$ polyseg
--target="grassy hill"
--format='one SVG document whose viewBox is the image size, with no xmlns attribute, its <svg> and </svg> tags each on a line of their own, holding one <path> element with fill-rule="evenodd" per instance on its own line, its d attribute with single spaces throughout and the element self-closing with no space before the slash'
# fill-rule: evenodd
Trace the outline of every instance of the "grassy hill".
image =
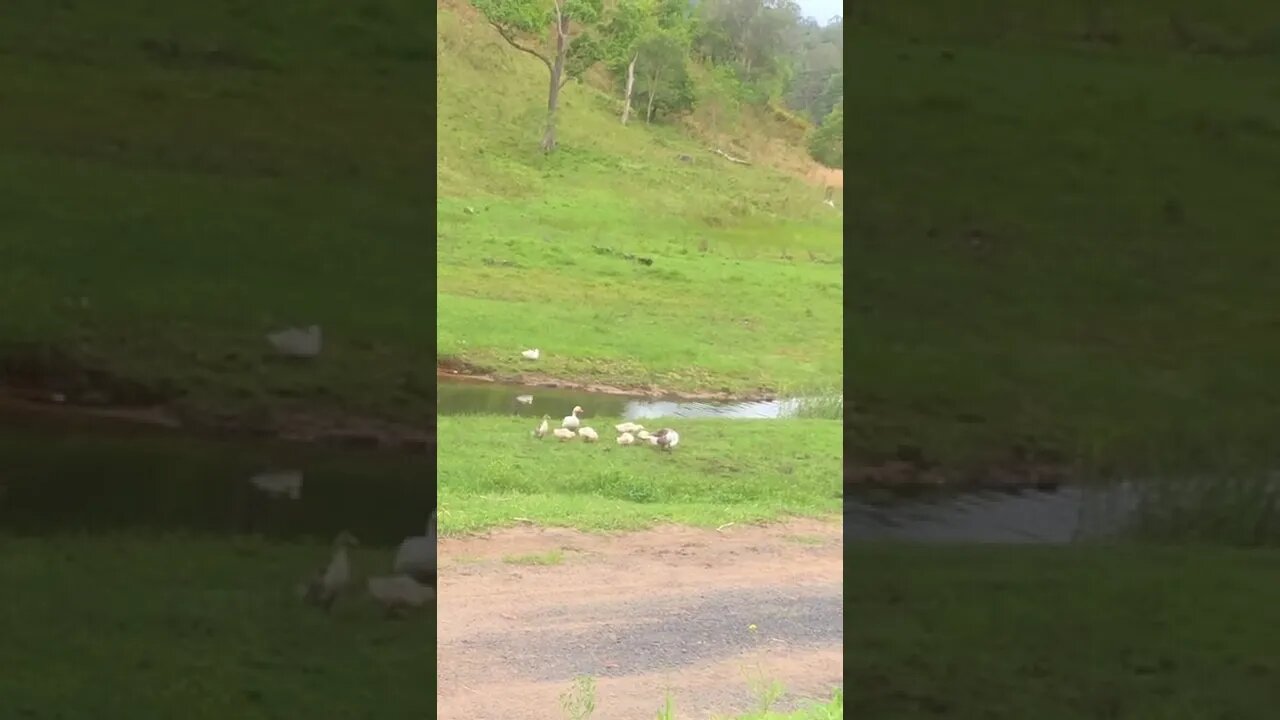
<svg viewBox="0 0 1280 720">
<path fill-rule="evenodd" d="M 417 3 L 392 0 L 359 4 L 219 2 L 161 10 L 153 3 L 129 0 L 113 5 L 29 2 L 8 3 L 0 30 L 0 82 L 5 110 L 0 116 L 0 295 L 0 380 L 25 392 L 62 391 L 72 401 L 166 400 L 194 415 L 236 414 L 263 419 L 291 408 L 314 407 L 424 421 L 431 416 L 429 356 L 433 341 L 425 284 L 434 257 L 430 203 L 433 114 L 431 16 Z M 309 364 L 273 363 L 263 334 L 284 325 L 321 323 L 328 343 L 320 360 Z"/>
<path fill-rule="evenodd" d="M 823 190 L 794 173 L 804 150 L 769 140 L 761 126 L 744 125 L 742 145 L 771 152 L 748 167 L 727 162 L 683 128 L 619 124 L 616 99 L 587 83 L 571 83 L 562 95 L 560 150 L 545 158 L 537 149 L 545 112 L 546 69 L 534 59 L 510 48 L 468 5 L 448 1 L 437 6 L 439 73 L 438 214 L 438 350 L 447 360 L 510 378 L 528 374 L 519 351 L 534 346 L 544 351 L 537 372 L 562 379 L 609 383 L 623 387 L 746 394 L 797 387 L 838 387 L 841 380 L 841 216 L 822 203 Z"/>
<path fill-rule="evenodd" d="M 1170 1 L 1108 4 L 1091 26 L 1083 2 L 1035 10 L 1023 3 L 983 3 L 983 13 L 948 12 L 945 24 L 919 2 L 865 4 L 849 22 L 852 73 L 847 93 L 848 191 L 846 346 L 855 416 L 850 446 L 857 460 L 870 464 L 894 455 L 903 444 L 952 467 L 983 467 L 1046 446 L 1115 469 L 1181 470 L 1263 465 L 1272 459 L 1274 429 L 1280 421 L 1280 390 L 1272 376 L 1280 355 L 1280 314 L 1275 301 L 1280 172 L 1280 12 L 1271 4 L 1240 1 L 1213 5 Z"/>
</svg>

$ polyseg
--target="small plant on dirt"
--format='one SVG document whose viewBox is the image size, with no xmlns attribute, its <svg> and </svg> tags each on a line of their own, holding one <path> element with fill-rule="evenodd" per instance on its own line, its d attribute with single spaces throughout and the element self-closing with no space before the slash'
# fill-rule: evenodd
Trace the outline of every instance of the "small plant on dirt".
<svg viewBox="0 0 1280 720">
<path fill-rule="evenodd" d="M 562 564 L 564 558 L 564 553 L 560 550 L 552 550 L 544 553 L 537 553 L 521 555 L 512 555 L 506 556 L 502 559 L 506 564 L 521 565 L 549 566 Z"/>
<path fill-rule="evenodd" d="M 657 720 L 676 720 L 674 694 L 669 690 L 665 693 L 663 707 L 657 712 Z"/>
<path fill-rule="evenodd" d="M 575 678 L 573 685 L 570 689 L 561 694 L 560 698 L 561 706 L 565 716 L 569 720 L 587 720 L 594 714 L 596 697 L 594 677 L 582 675 Z"/>
</svg>

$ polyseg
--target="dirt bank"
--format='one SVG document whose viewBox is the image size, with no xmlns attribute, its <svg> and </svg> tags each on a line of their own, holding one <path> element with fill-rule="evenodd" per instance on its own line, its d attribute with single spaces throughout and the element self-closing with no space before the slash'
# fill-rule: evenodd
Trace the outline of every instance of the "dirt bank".
<svg viewBox="0 0 1280 720">
<path fill-rule="evenodd" d="M 747 402 L 775 400 L 777 396 L 774 391 L 763 388 L 756 393 L 734 394 L 716 391 L 675 391 L 650 384 L 622 386 L 611 384 L 584 382 L 555 378 L 539 373 L 500 373 L 453 358 L 440 358 L 437 363 L 436 378 L 446 378 L 452 381 L 491 382 L 523 386 L 580 390 L 587 392 L 622 396 L 701 401 Z"/>
<path fill-rule="evenodd" d="M 597 716 L 603 719 L 653 717 L 668 690 L 674 695 L 680 717 L 695 720 L 717 713 L 749 711 L 754 706 L 753 677 L 779 681 L 789 690 L 782 703 L 790 706 L 804 698 L 821 699 L 842 682 L 842 531 L 837 523 L 799 521 L 770 526 L 730 526 L 719 531 L 672 527 L 621 535 L 594 535 L 559 529 L 519 528 L 476 537 L 441 538 L 438 617 L 439 717 L 484 720 L 538 720 L 559 715 L 559 697 L 579 674 L 597 678 Z M 559 552 L 564 559 L 553 565 L 522 564 L 520 557 Z"/>
</svg>

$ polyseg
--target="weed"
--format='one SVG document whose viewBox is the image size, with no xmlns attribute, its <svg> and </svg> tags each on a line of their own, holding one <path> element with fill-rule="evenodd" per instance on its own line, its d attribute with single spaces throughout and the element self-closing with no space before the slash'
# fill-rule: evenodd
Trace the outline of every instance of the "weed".
<svg viewBox="0 0 1280 720">
<path fill-rule="evenodd" d="M 503 562 L 514 565 L 547 566 L 560 565 L 564 560 L 564 553 L 560 550 L 552 550 L 544 553 L 504 556 Z"/>
<path fill-rule="evenodd" d="M 595 710 L 596 702 L 596 695 L 595 680 L 592 676 L 583 675 L 575 678 L 573 686 L 560 696 L 561 707 L 567 720 L 589 720 Z"/>
</svg>

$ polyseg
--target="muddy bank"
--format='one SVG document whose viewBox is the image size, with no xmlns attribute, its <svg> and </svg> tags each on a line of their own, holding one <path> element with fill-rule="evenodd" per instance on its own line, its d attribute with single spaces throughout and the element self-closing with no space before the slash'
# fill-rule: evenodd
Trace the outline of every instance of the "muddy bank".
<svg viewBox="0 0 1280 720">
<path fill-rule="evenodd" d="M 535 387 L 580 390 L 585 392 L 634 397 L 697 401 L 748 402 L 777 400 L 777 393 L 766 387 L 750 393 L 733 393 L 726 391 L 676 391 L 650 384 L 625 386 L 613 384 L 573 381 L 533 372 L 525 373 L 501 373 L 454 358 L 440 358 L 437 362 L 437 377 L 443 377 L 455 381 L 488 382 Z"/>
<path fill-rule="evenodd" d="M 246 403 L 217 407 L 203 406 L 191 400 L 185 389 L 170 381 L 147 383 L 112 372 L 93 362 L 45 344 L 0 344 L 0 412 L 37 419 L 85 423 L 121 423 L 182 431 L 200 435 L 284 440 L 342 447 L 357 447 L 434 453 L 434 427 L 416 427 L 402 422 L 343 411 L 323 402 L 294 397 L 280 404 Z"/>
<path fill-rule="evenodd" d="M 380 419 L 319 411 L 305 411 L 239 413 L 233 412 L 202 412 L 165 405 L 137 407 L 89 406 L 60 402 L 33 400 L 0 388 L 0 414 L 59 423 L 141 426 L 164 430 L 179 430 L 189 434 L 223 438 L 246 438 L 308 443 L 330 447 L 361 448 L 435 454 L 434 426 L 419 428 Z"/>
</svg>

